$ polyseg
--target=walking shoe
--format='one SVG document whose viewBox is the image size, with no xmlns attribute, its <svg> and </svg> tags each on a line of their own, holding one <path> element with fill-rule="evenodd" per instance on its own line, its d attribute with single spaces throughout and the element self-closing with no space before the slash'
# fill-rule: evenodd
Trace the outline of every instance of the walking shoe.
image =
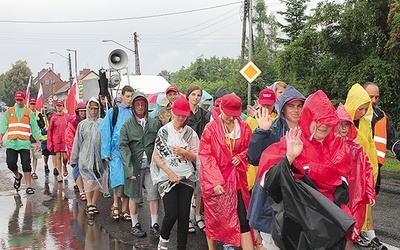
<svg viewBox="0 0 400 250">
<path fill-rule="evenodd" d="M 157 250 L 168 250 L 168 246 L 169 240 L 167 240 L 163 239 L 160 235 L 160 237 L 158 245 Z"/>
<path fill-rule="evenodd" d="M 194 225 L 192 221 L 189 221 L 189 225 L 188 230 L 189 233 L 195 233 L 196 231 Z"/>
<path fill-rule="evenodd" d="M 364 247 L 368 247 L 370 245 L 370 241 L 369 238 L 364 235 L 365 234 L 361 232 L 358 238 L 357 243 L 360 246 Z"/>
<path fill-rule="evenodd" d="M 137 237 L 145 237 L 146 235 L 146 233 L 143 229 L 142 231 L 141 225 L 140 223 L 136 223 L 136 225 L 135 226 L 131 228 L 131 234 L 132 234 Z"/>
<path fill-rule="evenodd" d="M 371 240 L 371 244 L 372 250 L 387 250 L 388 248 L 380 242 L 380 240 L 376 237 Z"/>
<path fill-rule="evenodd" d="M 50 171 L 48 166 L 46 164 L 44 167 L 45 175 L 47 176 L 48 175 Z"/>
<path fill-rule="evenodd" d="M 159 223 L 154 223 L 153 226 L 150 227 L 150 234 L 155 237 L 159 237 L 160 235 L 160 228 L 158 224 Z"/>
<path fill-rule="evenodd" d="M 105 198 L 111 198 L 111 194 L 109 193 L 104 193 L 103 196 Z"/>
</svg>

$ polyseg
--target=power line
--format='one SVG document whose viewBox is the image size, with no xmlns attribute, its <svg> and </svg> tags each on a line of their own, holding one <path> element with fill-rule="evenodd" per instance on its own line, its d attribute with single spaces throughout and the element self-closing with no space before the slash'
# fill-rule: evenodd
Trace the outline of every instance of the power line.
<svg viewBox="0 0 400 250">
<path fill-rule="evenodd" d="M 87 23 L 110 22 L 145 19 L 161 17 L 169 16 L 199 12 L 207 10 L 220 8 L 224 7 L 238 4 L 242 4 L 242 2 L 235 2 L 231 3 L 204 8 L 175 12 L 162 14 L 158 14 L 145 16 L 134 17 L 116 18 L 105 19 L 87 20 L 81 20 L 59 21 L 49 21 L 19 20 L 0 20 L 0 23 L 8 23 L 31 24 L 66 24 Z"/>
</svg>

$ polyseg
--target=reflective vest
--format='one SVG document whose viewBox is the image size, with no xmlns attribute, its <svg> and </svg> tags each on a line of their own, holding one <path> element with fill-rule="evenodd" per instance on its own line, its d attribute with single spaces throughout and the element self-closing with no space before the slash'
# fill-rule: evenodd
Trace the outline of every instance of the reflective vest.
<svg viewBox="0 0 400 250">
<path fill-rule="evenodd" d="M 31 131 L 30 124 L 30 117 L 29 117 L 31 110 L 28 108 L 26 108 L 22 117 L 20 121 L 19 122 L 14 107 L 10 107 L 8 111 L 8 120 L 9 124 L 8 129 L 8 140 L 20 139 L 23 140 L 30 140 Z"/>
<path fill-rule="evenodd" d="M 385 113 L 384 114 L 383 118 L 377 121 L 374 128 L 374 139 L 377 151 L 378 161 L 379 164 L 382 165 L 384 164 L 387 144 L 387 119 Z"/>
</svg>

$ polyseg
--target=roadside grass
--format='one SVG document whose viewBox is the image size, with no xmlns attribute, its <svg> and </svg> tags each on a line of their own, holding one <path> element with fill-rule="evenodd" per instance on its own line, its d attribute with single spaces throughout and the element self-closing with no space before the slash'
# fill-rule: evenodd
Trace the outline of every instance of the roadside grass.
<svg viewBox="0 0 400 250">
<path fill-rule="evenodd" d="M 382 170 L 389 171 L 393 171 L 400 172 L 400 161 L 397 160 L 395 156 L 394 156 L 392 152 L 388 151 L 387 152 L 385 159 L 385 162 L 383 166 L 382 165 Z"/>
<path fill-rule="evenodd" d="M 385 158 L 385 162 L 381 169 L 381 174 L 383 179 L 391 179 L 389 178 L 399 179 L 400 181 L 400 163 L 393 154 L 393 153 L 389 151 L 388 150 Z"/>
</svg>

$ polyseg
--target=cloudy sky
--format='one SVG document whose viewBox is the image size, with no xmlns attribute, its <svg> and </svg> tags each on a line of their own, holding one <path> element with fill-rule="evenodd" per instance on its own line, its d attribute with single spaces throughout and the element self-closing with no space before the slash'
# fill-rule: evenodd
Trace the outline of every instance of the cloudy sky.
<svg viewBox="0 0 400 250">
<path fill-rule="evenodd" d="M 9 70 L 17 60 L 26 60 L 35 77 L 42 68 L 50 67 L 53 62 L 55 72 L 60 72 L 64 81 L 68 78 L 67 49 L 77 50 L 77 59 L 78 69 L 89 68 L 97 72 L 102 67 L 108 68 L 108 55 L 113 49 L 120 48 L 125 50 L 129 56 L 130 64 L 130 72 L 134 72 L 134 58 L 132 52 L 112 42 L 104 43 L 105 39 L 113 40 L 133 50 L 133 33 L 137 32 L 139 39 L 139 52 L 141 72 L 144 76 L 157 74 L 162 70 L 167 70 L 173 72 L 179 70 L 182 66 L 187 67 L 198 57 L 202 55 L 207 58 L 212 56 L 223 57 L 236 57 L 240 56 L 242 1 L 236 0 L 109 0 L 34 0 L 0 0 L 0 74 Z M 266 1 L 269 13 L 284 9 L 284 5 L 278 0 Z M 72 51 L 72 64 L 74 73 L 74 55 Z"/>
</svg>

